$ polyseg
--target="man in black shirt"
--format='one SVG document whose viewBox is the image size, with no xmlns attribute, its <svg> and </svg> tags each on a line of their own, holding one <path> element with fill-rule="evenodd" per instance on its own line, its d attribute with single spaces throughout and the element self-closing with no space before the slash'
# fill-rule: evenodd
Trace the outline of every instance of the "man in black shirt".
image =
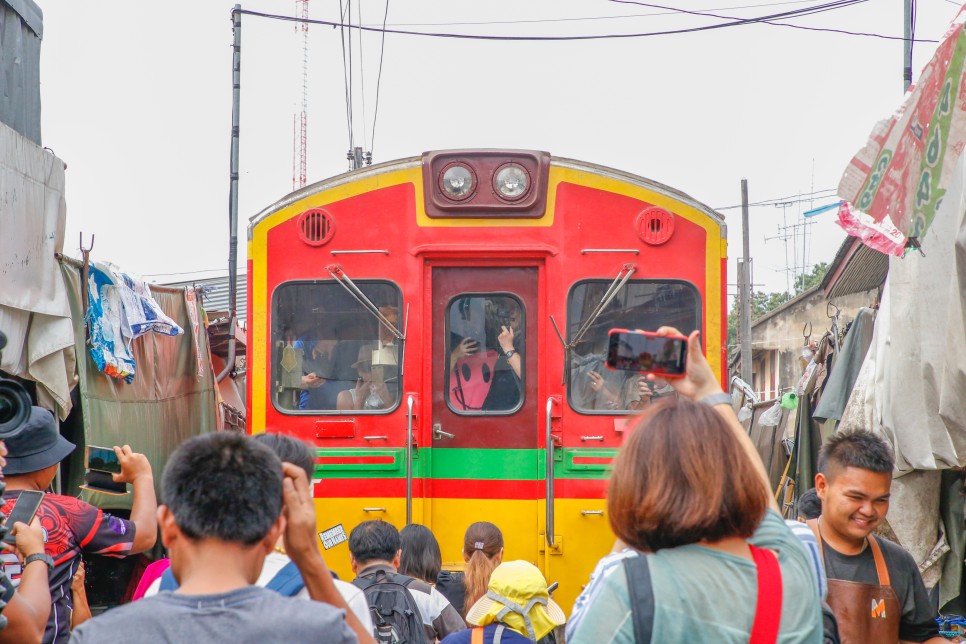
<svg viewBox="0 0 966 644">
<path fill-rule="evenodd" d="M 894 462 L 892 450 L 880 437 L 869 432 L 850 432 L 833 435 L 822 448 L 819 457 L 816 491 L 822 503 L 821 519 L 808 521 L 819 540 L 823 553 L 829 585 L 828 601 L 836 615 L 843 644 L 874 642 L 925 642 L 936 644 L 947 641 L 939 636 L 935 608 L 931 606 L 916 561 L 901 546 L 870 534 L 887 514 Z"/>
</svg>

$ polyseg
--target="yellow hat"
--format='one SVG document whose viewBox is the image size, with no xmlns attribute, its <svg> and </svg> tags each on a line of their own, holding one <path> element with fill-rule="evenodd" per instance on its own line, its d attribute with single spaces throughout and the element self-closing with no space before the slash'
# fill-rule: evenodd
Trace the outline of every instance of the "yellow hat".
<svg viewBox="0 0 966 644">
<path fill-rule="evenodd" d="M 501 564 L 495 568 L 490 578 L 487 593 L 476 602 L 467 613 L 466 620 L 470 624 L 482 626 L 499 621 L 535 641 L 541 639 L 555 627 L 566 623 L 566 616 L 560 607 L 549 597 L 546 580 L 538 568 L 526 561 L 510 561 Z"/>
</svg>

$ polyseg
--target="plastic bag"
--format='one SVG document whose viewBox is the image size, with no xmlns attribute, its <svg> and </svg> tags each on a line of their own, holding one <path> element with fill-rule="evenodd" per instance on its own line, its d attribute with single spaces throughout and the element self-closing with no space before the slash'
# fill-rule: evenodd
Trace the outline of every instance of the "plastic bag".
<svg viewBox="0 0 966 644">
<path fill-rule="evenodd" d="M 780 400 L 779 400 L 759 417 L 758 424 L 762 426 L 778 426 L 781 421 L 783 410 Z"/>
</svg>

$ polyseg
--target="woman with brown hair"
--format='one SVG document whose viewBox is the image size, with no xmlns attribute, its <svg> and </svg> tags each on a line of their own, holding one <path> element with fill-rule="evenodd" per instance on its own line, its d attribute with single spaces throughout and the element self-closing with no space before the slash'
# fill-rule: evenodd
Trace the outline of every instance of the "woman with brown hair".
<svg viewBox="0 0 966 644">
<path fill-rule="evenodd" d="M 567 629 L 567 642 L 678 642 L 706 639 L 729 643 L 822 642 L 822 622 L 814 574 L 807 554 L 780 516 L 762 462 L 703 355 L 696 331 L 689 337 L 686 376 L 671 382 L 680 397 L 656 403 L 643 415 L 616 458 L 608 492 L 607 514 L 618 540 L 613 553 L 602 559 L 576 604 Z M 664 326 L 658 333 L 677 334 L 676 330 Z"/>
<path fill-rule="evenodd" d="M 475 522 L 468 527 L 464 536 L 463 556 L 466 564 L 464 573 L 442 571 L 438 578 L 437 588 L 450 602 L 457 611 L 465 617 L 466 611 L 482 596 L 486 593 L 492 572 L 502 561 L 504 549 L 503 535 L 497 526 L 488 522 Z"/>
</svg>

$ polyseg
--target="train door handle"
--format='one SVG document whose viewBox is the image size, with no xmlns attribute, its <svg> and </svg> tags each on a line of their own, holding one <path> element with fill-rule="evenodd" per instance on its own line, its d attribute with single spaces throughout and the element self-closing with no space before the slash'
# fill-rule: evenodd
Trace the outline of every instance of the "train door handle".
<svg viewBox="0 0 966 644">
<path fill-rule="evenodd" d="M 432 425 L 433 440 L 439 440 L 443 438 L 452 439 L 456 437 L 456 435 L 448 432 L 443 431 L 440 423 L 436 423 Z"/>
</svg>

